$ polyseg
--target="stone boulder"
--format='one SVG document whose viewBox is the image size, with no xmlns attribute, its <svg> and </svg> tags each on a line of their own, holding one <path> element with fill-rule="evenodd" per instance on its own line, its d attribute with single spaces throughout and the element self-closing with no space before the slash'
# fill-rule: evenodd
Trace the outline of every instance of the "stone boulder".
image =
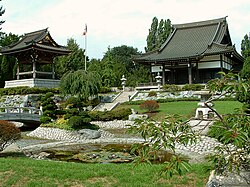
<svg viewBox="0 0 250 187">
<path fill-rule="evenodd" d="M 250 185 L 250 171 L 241 171 L 240 174 L 232 173 L 228 173 L 224 176 L 220 175 L 216 175 L 214 170 L 212 170 L 209 179 L 206 185 L 206 187 L 230 187 L 228 186 L 237 187 L 249 187 Z"/>
<path fill-rule="evenodd" d="M 82 129 L 77 132 L 86 138 L 89 139 L 96 139 L 101 137 L 101 132 L 96 130 L 86 129 Z"/>
</svg>

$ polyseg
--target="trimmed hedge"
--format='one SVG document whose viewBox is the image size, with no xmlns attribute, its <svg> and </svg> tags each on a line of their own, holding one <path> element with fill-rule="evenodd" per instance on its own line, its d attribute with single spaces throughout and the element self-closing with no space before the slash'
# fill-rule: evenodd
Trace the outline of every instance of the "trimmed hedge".
<svg viewBox="0 0 250 187">
<path fill-rule="evenodd" d="M 58 94 L 60 93 L 59 88 L 42 88 L 32 87 L 34 88 L 26 87 L 16 87 L 14 88 L 0 88 L 0 96 L 5 95 L 18 95 L 35 94 L 44 94 L 50 92 L 52 92 L 54 94 Z"/>
<path fill-rule="evenodd" d="M 127 120 L 129 115 L 132 114 L 131 109 L 129 108 L 121 108 L 119 109 L 115 109 L 111 111 L 91 111 L 89 112 L 89 116 L 90 116 L 92 121 L 104 121 L 121 120 Z"/>
</svg>

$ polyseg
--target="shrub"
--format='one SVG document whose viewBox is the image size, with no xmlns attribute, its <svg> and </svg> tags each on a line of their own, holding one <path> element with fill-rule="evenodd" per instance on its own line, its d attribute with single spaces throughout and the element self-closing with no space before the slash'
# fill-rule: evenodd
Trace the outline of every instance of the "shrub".
<svg viewBox="0 0 250 187">
<path fill-rule="evenodd" d="M 155 91 L 151 91 L 148 93 L 148 97 L 156 97 L 157 96 L 157 92 Z"/>
<path fill-rule="evenodd" d="M 140 105 L 140 109 L 145 109 L 149 112 L 151 112 L 156 111 L 159 107 L 159 103 L 158 105 L 157 101 L 153 100 L 149 100 L 147 101 L 146 101 Z"/>
<path fill-rule="evenodd" d="M 84 117 L 78 116 L 72 116 L 68 121 L 68 123 L 69 127 L 76 130 L 81 129 L 90 129 L 95 130 L 99 129 L 99 126 L 91 124 L 91 122 L 90 124 L 91 118 Z"/>
<path fill-rule="evenodd" d="M 115 109 L 111 111 L 90 111 L 89 114 L 91 118 L 92 121 L 105 121 L 120 120 L 124 120 L 128 119 L 128 116 L 132 113 L 130 108 L 118 108 L 120 109 Z"/>
<path fill-rule="evenodd" d="M 0 151 L 1 151 L 7 147 L 9 145 L 17 140 L 21 138 L 21 133 L 19 129 L 12 123 L 7 121 L 1 120 L 0 121 Z"/>
<path fill-rule="evenodd" d="M 111 88 L 109 87 L 100 87 L 99 93 L 107 93 L 111 92 Z"/>
<path fill-rule="evenodd" d="M 198 84 L 185 84 L 182 88 L 183 91 L 201 91 L 199 90 L 204 89 L 204 85 Z"/>
<path fill-rule="evenodd" d="M 171 84 L 167 84 L 163 85 L 162 89 L 165 91 L 171 92 L 175 92 L 180 90 L 180 89 L 177 85 Z"/>
</svg>

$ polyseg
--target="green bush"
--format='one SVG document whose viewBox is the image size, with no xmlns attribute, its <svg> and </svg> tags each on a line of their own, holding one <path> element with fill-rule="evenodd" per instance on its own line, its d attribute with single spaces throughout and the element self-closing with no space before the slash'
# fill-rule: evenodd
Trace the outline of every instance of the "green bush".
<svg viewBox="0 0 250 187">
<path fill-rule="evenodd" d="M 99 91 L 99 93 L 107 93 L 111 92 L 111 88 L 109 87 L 101 87 Z"/>
<path fill-rule="evenodd" d="M 59 89 L 57 88 L 42 88 L 32 87 L 34 88 L 26 87 L 16 87 L 14 88 L 0 88 L 0 95 L 19 95 L 36 94 L 44 94 L 50 92 L 55 93 L 53 94 L 57 94 L 59 93 Z"/>
<path fill-rule="evenodd" d="M 145 109 L 149 112 L 153 112 L 157 110 L 159 107 L 159 103 L 158 105 L 157 101 L 153 100 L 149 100 L 147 101 L 146 101 L 140 105 L 140 109 Z"/>
<path fill-rule="evenodd" d="M 99 129 L 99 126 L 95 125 L 90 123 L 91 119 L 91 118 L 84 117 L 78 116 L 71 116 L 73 117 L 69 118 L 68 123 L 69 127 L 76 130 L 83 129 L 90 129 L 95 130 Z"/>
<path fill-rule="evenodd" d="M 148 97 L 156 97 L 157 96 L 157 92 L 155 91 L 151 91 L 148 93 Z"/>
<path fill-rule="evenodd" d="M 118 108 L 120 109 L 115 109 L 111 111 L 90 111 L 89 114 L 91 118 L 92 121 L 104 121 L 121 120 L 127 120 L 129 115 L 131 114 L 131 109 L 129 108 Z"/>
<path fill-rule="evenodd" d="M 166 84 L 162 86 L 162 88 L 164 91 L 171 92 L 175 92 L 180 91 L 180 87 L 174 84 Z"/>
<path fill-rule="evenodd" d="M 51 118 L 48 116 L 44 116 L 44 115 L 40 117 L 40 121 L 42 124 L 49 123 L 51 122 Z"/>
<path fill-rule="evenodd" d="M 204 89 L 205 86 L 200 84 L 185 84 L 182 88 L 183 91 L 201 91 L 199 90 Z"/>
</svg>

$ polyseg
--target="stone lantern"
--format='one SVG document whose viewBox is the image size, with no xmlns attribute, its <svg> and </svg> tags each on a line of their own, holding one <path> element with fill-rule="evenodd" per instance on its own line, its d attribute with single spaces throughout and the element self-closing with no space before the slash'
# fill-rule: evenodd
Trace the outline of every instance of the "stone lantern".
<svg viewBox="0 0 250 187">
<path fill-rule="evenodd" d="M 158 89 L 158 91 L 160 91 L 161 83 L 162 75 L 161 77 L 159 71 L 156 77 L 155 77 Z"/>
<path fill-rule="evenodd" d="M 124 92 L 125 90 L 126 80 L 127 80 L 124 75 L 123 75 L 121 79 L 122 83 L 121 83 L 123 90 Z"/>
<path fill-rule="evenodd" d="M 205 102 L 211 97 L 211 93 L 207 89 L 203 89 L 203 90 L 195 92 L 195 95 L 200 95 L 200 102 L 198 104 L 198 108 L 196 109 L 196 113 L 195 118 L 200 119 L 207 119 L 211 118 L 211 114 L 213 118 L 214 114 L 212 110 L 205 105 Z M 206 104 L 209 105 L 211 108 L 213 105 L 214 104 L 210 102 Z"/>
</svg>

